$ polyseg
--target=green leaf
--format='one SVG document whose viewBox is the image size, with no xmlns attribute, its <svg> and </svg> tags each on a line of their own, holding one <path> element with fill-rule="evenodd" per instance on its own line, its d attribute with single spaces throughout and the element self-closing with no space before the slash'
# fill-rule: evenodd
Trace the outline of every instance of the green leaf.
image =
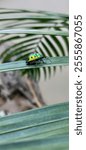
<svg viewBox="0 0 86 150">
<path fill-rule="evenodd" d="M 60 103 L 62 104 L 57 104 L 49 106 L 45 106 L 44 108 L 36 109 L 24 112 L 19 113 L 12 115 L 0 118 L 0 148 L 3 150 L 13 150 L 11 149 L 15 150 L 19 149 L 26 150 L 28 149 L 33 150 L 37 149 L 44 150 L 44 149 L 55 150 L 59 149 L 62 150 L 68 150 L 68 134 L 69 130 L 68 126 L 69 126 L 68 116 L 68 112 L 69 108 L 68 107 L 68 103 Z"/>
<path fill-rule="evenodd" d="M 19 9 L 12 9 L 4 8 L 0 8 L 0 14 L 5 14 L 9 13 L 7 14 L 14 13 L 27 13 L 31 14 L 29 13 L 34 14 L 35 13 L 41 15 L 39 14 L 43 15 L 54 16 L 58 17 L 69 18 L 69 15 L 67 14 L 58 13 L 54 12 L 44 11 L 39 10 L 41 11 L 36 11 L 34 10 L 35 11 L 31 10 L 23 9 L 25 10 L 21 9 L 23 10 Z"/>
<path fill-rule="evenodd" d="M 0 30 L 0 34 L 22 34 L 29 33 L 27 34 L 32 34 L 36 35 L 34 34 L 39 35 L 54 35 L 57 36 L 55 35 L 62 36 L 69 36 L 68 32 L 64 31 L 59 31 L 49 30 L 51 31 L 43 30 L 44 31 L 40 30 L 35 30 L 21 29 L 9 29 L 7 30 Z"/>
<path fill-rule="evenodd" d="M 43 67 L 51 66 L 55 66 L 68 65 L 69 59 L 69 57 L 65 56 L 63 57 L 49 57 L 43 58 L 43 62 L 35 64 L 36 65 L 27 65 L 25 60 L 20 61 L 16 61 L 7 63 L 4 63 L 0 64 L 0 72 L 9 71 L 13 70 L 26 69 L 38 68 Z"/>
</svg>

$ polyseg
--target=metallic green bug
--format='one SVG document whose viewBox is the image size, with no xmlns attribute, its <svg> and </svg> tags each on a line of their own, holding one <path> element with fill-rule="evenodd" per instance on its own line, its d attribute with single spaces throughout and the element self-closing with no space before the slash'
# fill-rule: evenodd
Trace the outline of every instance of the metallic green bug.
<svg viewBox="0 0 86 150">
<path fill-rule="evenodd" d="M 44 57 L 43 56 L 43 55 L 37 52 L 32 52 L 34 53 L 30 53 L 26 61 L 26 64 L 29 65 L 37 64 L 37 62 L 41 62 Z"/>
</svg>

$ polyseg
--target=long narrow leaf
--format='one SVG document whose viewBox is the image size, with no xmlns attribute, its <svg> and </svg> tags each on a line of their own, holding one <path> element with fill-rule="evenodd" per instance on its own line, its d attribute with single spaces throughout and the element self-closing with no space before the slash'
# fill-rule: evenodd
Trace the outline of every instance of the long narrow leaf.
<svg viewBox="0 0 86 150">
<path fill-rule="evenodd" d="M 41 11 L 36 11 L 34 10 L 35 11 L 31 10 L 23 9 L 25 10 L 21 9 L 23 10 L 19 9 L 10 9 L 4 8 L 0 8 L 0 14 L 7 14 L 8 12 L 8 14 L 12 13 L 10 14 L 15 13 L 25 13 L 34 14 L 35 13 L 41 15 L 39 14 L 44 15 L 52 16 L 55 17 L 53 16 L 65 18 L 69 18 L 69 15 L 67 14 L 58 13 L 54 12 L 44 11 L 39 10 Z"/>
<path fill-rule="evenodd" d="M 12 70 L 27 69 L 37 68 L 51 66 L 55 66 L 68 65 L 69 59 L 69 57 L 65 56 L 63 57 L 48 57 L 43 59 L 44 62 L 33 65 L 28 65 L 27 66 L 26 61 L 22 60 L 23 61 L 17 61 L 6 63 L 0 64 L 0 72 L 8 71 Z"/>
<path fill-rule="evenodd" d="M 64 150 L 68 150 L 68 127 L 69 122 L 68 121 L 68 103 L 63 103 L 61 104 L 54 105 L 43 107 L 45 108 L 36 109 L 24 112 L 19 113 L 12 115 L 0 118 L 0 146 L 1 150 L 15 150 L 19 149 L 26 150 L 33 150 L 37 149 L 44 150 L 47 148 L 49 150 L 58 150 L 56 149 Z"/>
<path fill-rule="evenodd" d="M 30 34 L 43 35 L 52 35 L 65 36 L 69 36 L 69 33 L 66 31 L 60 31 L 48 30 L 50 31 L 46 30 L 41 31 L 43 30 L 36 30 L 22 29 L 8 29 L 6 30 L 0 30 L 0 34 L 22 34 L 26 33 Z"/>
</svg>

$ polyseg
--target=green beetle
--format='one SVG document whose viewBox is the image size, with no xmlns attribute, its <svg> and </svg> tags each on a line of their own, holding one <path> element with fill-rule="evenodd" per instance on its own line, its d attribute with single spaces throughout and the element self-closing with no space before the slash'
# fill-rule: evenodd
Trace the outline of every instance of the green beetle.
<svg viewBox="0 0 86 150">
<path fill-rule="evenodd" d="M 37 62 L 39 62 L 44 61 L 42 59 L 44 58 L 43 55 L 37 52 L 32 52 L 34 53 L 30 53 L 26 61 L 26 64 L 29 65 L 33 64 L 37 64 Z"/>
</svg>

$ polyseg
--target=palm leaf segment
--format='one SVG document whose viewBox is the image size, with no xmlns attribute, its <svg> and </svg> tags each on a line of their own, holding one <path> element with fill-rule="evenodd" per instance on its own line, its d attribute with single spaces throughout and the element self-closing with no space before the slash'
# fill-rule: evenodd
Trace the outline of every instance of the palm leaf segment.
<svg viewBox="0 0 86 150">
<path fill-rule="evenodd" d="M 60 56 L 68 56 L 68 16 L 66 15 L 59 14 L 47 12 L 40 11 L 36 12 L 25 10 L 15 10 L 1 9 L 0 12 L 0 31 L 2 31 L 1 33 L 3 33 L 4 30 L 9 32 L 14 30 L 14 32 L 15 34 L 1 34 L 1 37 L 0 44 L 4 44 L 7 45 L 4 52 L 1 53 L 1 58 L 3 58 L 3 61 L 6 62 L 12 60 L 19 60 L 26 59 L 28 54 L 31 52 L 33 52 L 35 50 L 41 53 L 45 56 L 51 57 Z M 49 66 L 48 68 L 36 69 L 29 71 L 29 74 L 34 76 L 38 74 L 38 79 L 40 76 L 40 72 L 42 69 L 46 78 L 48 72 L 49 75 L 51 75 L 51 72 L 56 70 L 56 67 L 50 68 Z M 16 31 L 20 31 L 21 34 L 17 34 L 19 33 Z M 24 70 L 23 72 L 25 73 L 28 71 Z M 46 34 L 40 34 L 44 32 Z M 57 34 L 57 31 L 61 31 L 59 32 Z M 24 30 L 24 33 L 21 32 Z M 11 45 L 10 43 L 11 41 Z"/>
</svg>

